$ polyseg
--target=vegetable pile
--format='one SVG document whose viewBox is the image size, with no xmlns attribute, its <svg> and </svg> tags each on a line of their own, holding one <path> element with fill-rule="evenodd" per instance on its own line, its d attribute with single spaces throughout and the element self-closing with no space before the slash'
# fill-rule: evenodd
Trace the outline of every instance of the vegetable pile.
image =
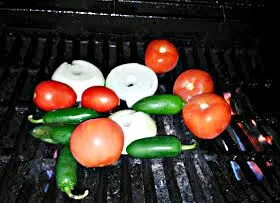
<svg viewBox="0 0 280 203">
<path fill-rule="evenodd" d="M 158 135 L 156 123 L 153 119 L 152 115 L 162 116 L 160 115 L 181 114 L 187 128 L 199 139 L 213 139 L 222 133 L 230 123 L 231 117 L 231 108 L 224 98 L 214 93 L 214 82 L 209 73 L 199 69 L 189 69 L 180 74 L 173 85 L 173 91 L 165 94 L 155 94 L 158 86 L 158 75 L 167 73 L 176 68 L 179 56 L 176 46 L 167 40 L 155 39 L 148 44 L 145 55 L 145 65 L 134 63 L 123 64 L 113 69 L 105 80 L 100 70 L 94 65 L 82 60 L 73 61 L 72 66 L 64 62 L 54 73 L 52 79 L 40 82 L 34 90 L 33 102 L 38 110 L 42 113 L 41 117 L 34 115 L 29 115 L 28 120 L 35 125 L 30 134 L 35 138 L 48 143 L 58 145 L 59 151 L 56 166 L 56 180 L 58 188 L 73 199 L 84 199 L 90 192 L 86 190 L 83 195 L 73 195 L 72 191 L 77 183 L 77 167 L 80 165 L 87 168 L 106 167 L 116 163 L 123 154 L 133 158 L 144 159 L 175 157 L 179 155 L 182 151 L 195 149 L 196 143 L 183 145 L 177 135 Z M 127 109 L 118 110 L 121 101 L 126 101 Z"/>
</svg>

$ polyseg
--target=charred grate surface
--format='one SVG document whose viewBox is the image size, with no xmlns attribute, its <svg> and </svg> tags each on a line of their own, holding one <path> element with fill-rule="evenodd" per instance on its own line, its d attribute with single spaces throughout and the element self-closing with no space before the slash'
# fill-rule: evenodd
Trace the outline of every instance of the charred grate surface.
<svg viewBox="0 0 280 203">
<path fill-rule="evenodd" d="M 228 47 L 218 47 L 213 44 L 205 44 L 192 38 L 186 39 L 169 38 L 177 45 L 180 55 L 180 60 L 175 70 L 169 73 L 159 77 L 159 86 L 158 93 L 167 93 L 172 91 L 172 85 L 179 74 L 184 70 L 195 67 L 209 71 L 214 78 L 216 85 L 216 92 L 227 97 L 231 96 L 230 100 L 234 115 L 231 124 L 223 134 L 214 140 L 206 141 L 195 139 L 185 126 L 180 115 L 160 116 L 154 116 L 158 126 L 158 134 L 176 135 L 184 142 L 198 142 L 197 150 L 183 153 L 176 158 L 145 160 L 138 160 L 124 156 L 113 166 L 91 170 L 80 167 L 78 185 L 75 192 L 80 192 L 86 189 L 90 189 L 90 194 L 83 202 L 213 202 L 268 202 L 280 199 L 279 137 L 273 126 L 280 125 L 274 117 L 277 104 L 264 107 L 266 101 L 259 98 L 257 93 L 270 92 L 273 87 L 269 73 L 266 72 L 257 40 L 245 45 L 234 43 Z M 57 189 L 54 177 L 55 160 L 53 155 L 57 149 L 55 145 L 46 144 L 31 137 L 28 131 L 33 127 L 27 120 L 27 115 L 36 111 L 32 102 L 33 90 L 37 83 L 49 78 L 58 65 L 65 61 L 70 62 L 75 59 L 83 59 L 93 63 L 101 69 L 106 77 L 112 68 L 123 63 L 132 62 L 143 63 L 145 47 L 150 39 L 137 39 L 132 37 L 114 35 L 110 36 L 94 35 L 87 38 L 48 35 L 0 32 L 0 124 L 0 196 L 2 202 L 39 202 L 44 201 L 53 202 L 70 201 L 67 197 Z"/>
</svg>

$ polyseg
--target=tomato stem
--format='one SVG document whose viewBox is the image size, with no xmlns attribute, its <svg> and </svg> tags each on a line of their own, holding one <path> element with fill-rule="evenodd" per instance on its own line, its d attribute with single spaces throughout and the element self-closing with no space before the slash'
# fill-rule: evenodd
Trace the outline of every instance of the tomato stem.
<svg viewBox="0 0 280 203">
<path fill-rule="evenodd" d="M 34 119 L 33 120 L 33 115 L 29 115 L 28 118 L 28 120 L 32 123 L 36 124 L 41 123 L 43 123 L 43 119 L 36 119 L 38 120 Z"/>
<path fill-rule="evenodd" d="M 184 108 L 184 106 L 188 103 L 182 99 L 182 108 Z"/>
<path fill-rule="evenodd" d="M 189 145 L 181 145 L 181 149 L 182 151 L 185 150 L 190 150 L 195 148 L 196 147 L 196 143 Z"/>
<path fill-rule="evenodd" d="M 78 200 L 85 198 L 89 193 L 89 191 L 87 190 L 83 193 L 85 194 L 79 195 L 73 195 L 71 191 L 71 188 L 67 186 L 65 187 L 63 188 L 65 189 L 63 189 L 68 196 L 73 199 Z"/>
</svg>

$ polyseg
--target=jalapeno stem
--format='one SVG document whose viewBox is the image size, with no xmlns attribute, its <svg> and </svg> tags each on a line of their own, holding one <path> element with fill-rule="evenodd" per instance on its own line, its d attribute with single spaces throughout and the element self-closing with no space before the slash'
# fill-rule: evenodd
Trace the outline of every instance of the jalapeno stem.
<svg viewBox="0 0 280 203">
<path fill-rule="evenodd" d="M 181 149 L 182 151 L 185 150 L 190 150 L 195 148 L 196 147 L 196 143 L 189 145 L 181 145 Z"/>
<path fill-rule="evenodd" d="M 28 118 L 28 120 L 32 123 L 36 124 L 41 123 L 43 123 L 43 119 L 42 118 L 40 119 L 35 120 L 37 119 L 33 119 L 33 115 L 29 115 Z"/>
<path fill-rule="evenodd" d="M 79 195 L 73 195 L 71 191 L 71 188 L 67 186 L 65 187 L 63 188 L 65 189 L 63 189 L 66 194 L 71 198 L 78 200 L 85 198 L 89 193 L 89 191 L 87 190 L 83 193 L 85 194 Z"/>
</svg>

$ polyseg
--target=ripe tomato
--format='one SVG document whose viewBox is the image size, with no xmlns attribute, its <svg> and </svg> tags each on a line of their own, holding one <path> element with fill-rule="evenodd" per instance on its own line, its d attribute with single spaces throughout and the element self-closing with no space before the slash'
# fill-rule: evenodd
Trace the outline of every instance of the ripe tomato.
<svg viewBox="0 0 280 203">
<path fill-rule="evenodd" d="M 154 40 L 149 43 L 146 49 L 145 56 L 145 65 L 152 69 L 155 73 L 159 74 L 168 72 L 175 68 L 179 58 L 179 56 L 178 52 L 176 48 L 170 41 L 161 39 L 156 39 L 158 40 Z"/>
<path fill-rule="evenodd" d="M 196 136 L 203 139 L 212 139 L 218 136 L 221 132 L 225 130 L 229 124 L 231 119 L 231 108 L 224 98 L 220 96 L 213 93 L 207 93 L 193 96 L 185 106 L 182 113 L 184 122 L 189 130 Z"/>
<path fill-rule="evenodd" d="M 82 165 L 86 167 L 100 167 L 107 166 L 112 164 L 118 160 L 121 154 L 123 148 L 124 142 L 124 137 L 123 132 L 121 128 L 117 123 L 112 120 L 108 118 L 98 118 L 94 119 L 90 119 L 81 123 L 76 127 L 72 133 L 70 140 L 70 148 L 73 155 L 76 160 Z"/>
<path fill-rule="evenodd" d="M 198 94 L 215 92 L 214 91 L 214 83 L 212 78 L 209 73 L 206 72 L 202 70 L 196 69 L 192 69 L 185 71 L 178 76 L 174 84 L 173 89 L 173 93 L 181 97 L 184 101 L 188 101 L 191 97 Z"/>
<path fill-rule="evenodd" d="M 107 112 L 114 109 L 116 107 L 117 107 L 120 101 L 120 100 L 116 93 L 112 90 L 104 86 L 92 86 L 94 87 L 90 87 L 85 90 L 82 95 L 81 104 L 84 107 L 91 108 L 97 111 L 98 112 Z"/>
<path fill-rule="evenodd" d="M 34 92 L 33 99 L 33 100 L 37 107 L 45 111 L 49 111 L 57 109 L 66 108 L 71 107 L 75 105 L 77 96 L 76 95 L 75 91 L 68 85 L 63 83 L 51 80 L 47 80 L 47 81 L 40 82 L 36 87 Z"/>
</svg>

